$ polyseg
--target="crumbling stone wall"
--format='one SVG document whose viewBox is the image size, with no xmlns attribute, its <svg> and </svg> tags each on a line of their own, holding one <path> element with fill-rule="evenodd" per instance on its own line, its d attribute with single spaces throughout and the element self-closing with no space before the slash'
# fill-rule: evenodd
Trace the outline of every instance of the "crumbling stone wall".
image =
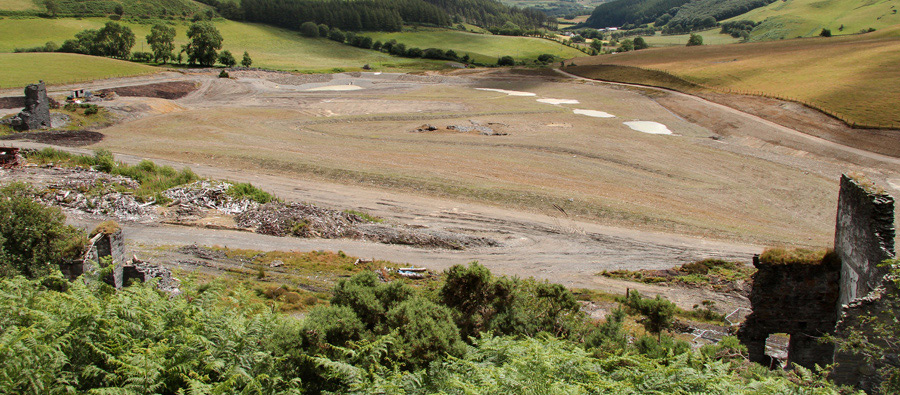
<svg viewBox="0 0 900 395">
<path fill-rule="evenodd" d="M 117 288 L 123 287 L 122 267 L 126 260 L 125 249 L 125 241 L 121 229 L 113 233 L 99 233 L 91 238 L 82 259 L 60 265 L 61 271 L 66 278 L 70 280 L 75 279 L 83 274 L 96 274 L 99 270 L 108 266 L 106 263 L 111 257 L 111 264 L 116 266 L 111 276 L 102 280 Z"/>
<path fill-rule="evenodd" d="M 895 318 L 899 307 L 896 301 L 900 300 L 900 296 L 897 287 L 887 284 L 883 284 L 865 297 L 853 300 L 849 305 L 845 306 L 835 331 L 835 336 L 839 338 L 846 338 L 852 330 L 857 330 L 868 327 L 869 323 L 862 317 L 874 317 L 885 322 Z M 879 358 L 874 364 L 867 362 L 863 356 L 839 351 L 833 356 L 836 366 L 830 377 L 837 383 L 857 387 L 871 394 L 878 393 L 878 389 L 883 379 L 879 373 L 879 369 L 889 364 L 893 366 L 900 366 L 900 355 L 887 353 Z"/>
<path fill-rule="evenodd" d="M 788 362 L 811 368 L 817 364 L 823 366 L 830 364 L 833 356 L 833 346 L 818 342 L 819 337 L 833 332 L 837 318 L 835 306 L 839 296 L 840 261 L 835 254 L 829 252 L 821 262 L 810 263 L 780 264 L 762 261 L 754 256 L 754 265 L 758 270 L 753 277 L 754 285 L 750 296 L 752 311 L 737 334 L 739 338 L 747 347 L 751 361 L 772 367 L 772 361 L 765 354 L 765 343 L 769 335 L 776 333 L 786 333 L 790 335 L 788 351 Z"/>
<path fill-rule="evenodd" d="M 867 186 L 843 174 L 841 178 L 835 237 L 835 250 L 840 256 L 842 263 L 840 305 L 849 304 L 854 299 L 864 297 L 880 285 L 888 269 L 878 266 L 881 262 L 894 256 L 894 199 L 889 195 L 877 192 L 873 186 Z"/>
<path fill-rule="evenodd" d="M 11 126 L 16 130 L 22 131 L 27 130 L 33 130 L 50 127 L 51 125 L 50 110 L 50 102 L 47 96 L 45 84 L 41 81 L 37 84 L 30 84 L 25 89 L 25 106 L 24 110 L 11 120 Z"/>
</svg>

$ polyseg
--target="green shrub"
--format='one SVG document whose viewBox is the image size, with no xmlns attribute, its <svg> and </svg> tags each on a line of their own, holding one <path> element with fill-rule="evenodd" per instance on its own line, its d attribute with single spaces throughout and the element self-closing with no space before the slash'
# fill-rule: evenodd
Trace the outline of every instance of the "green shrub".
<svg viewBox="0 0 900 395">
<path fill-rule="evenodd" d="M 235 183 L 230 186 L 226 192 L 227 194 L 235 199 L 248 199 L 263 204 L 278 200 L 274 196 L 256 187 L 249 183 Z"/>
<path fill-rule="evenodd" d="M 447 355 L 458 356 L 462 355 L 464 351 L 464 346 L 460 339 L 459 331 L 454 323 L 449 309 L 422 298 L 414 298 L 402 302 L 387 312 L 385 319 L 385 327 L 382 331 L 396 330 L 399 340 L 395 345 L 394 358 L 405 362 L 409 368 L 415 369 L 425 367 L 432 361 L 442 358 Z"/>
<path fill-rule="evenodd" d="M 313 308 L 303 322 L 302 333 L 304 347 L 313 352 L 320 352 L 326 350 L 329 345 L 346 346 L 348 342 L 361 340 L 366 330 L 365 326 L 359 319 L 350 307 L 344 306 L 324 306 L 320 305 Z"/>
<path fill-rule="evenodd" d="M 515 61 L 513 57 L 509 56 L 503 56 L 499 58 L 498 57 L 497 65 L 500 66 L 513 66 L 515 65 Z"/>
<path fill-rule="evenodd" d="M 34 278 L 47 275 L 59 264 L 80 256 L 86 240 L 83 231 L 65 224 L 65 217 L 58 208 L 45 206 L 32 199 L 36 192 L 24 183 L 13 183 L 0 188 L 0 276 L 8 277 L 20 275 L 30 278 Z"/>
</svg>

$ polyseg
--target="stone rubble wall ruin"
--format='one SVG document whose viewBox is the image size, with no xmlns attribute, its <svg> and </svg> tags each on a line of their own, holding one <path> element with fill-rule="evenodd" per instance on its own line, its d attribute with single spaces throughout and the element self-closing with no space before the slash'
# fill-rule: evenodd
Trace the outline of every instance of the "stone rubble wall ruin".
<svg viewBox="0 0 900 395">
<path fill-rule="evenodd" d="M 845 305 L 858 298 L 862 298 L 881 285 L 882 280 L 887 272 L 887 268 L 879 267 L 881 262 L 894 257 L 894 200 L 890 195 L 879 193 L 843 174 L 841 178 L 841 185 L 837 216 L 834 247 L 842 262 L 840 305 Z"/>
<path fill-rule="evenodd" d="M 109 266 L 114 266 L 111 274 L 101 280 L 118 289 L 129 285 L 134 281 L 147 282 L 155 278 L 159 279 L 158 287 L 163 291 L 177 293 L 178 280 L 174 278 L 169 270 L 161 266 L 149 264 L 134 260 L 129 263 L 125 250 L 125 240 L 121 229 L 109 234 L 100 233 L 91 238 L 82 259 L 60 265 L 61 271 L 66 278 L 72 281 L 83 275 L 87 278 L 96 276 L 100 270 Z"/>
<path fill-rule="evenodd" d="M 771 333 L 789 333 L 791 337 L 787 360 L 808 368 L 838 363 L 832 377 L 839 384 L 851 385 L 873 393 L 881 382 L 875 371 L 879 366 L 870 366 L 859 356 L 836 352 L 832 345 L 820 342 L 819 338 L 824 334 L 846 335 L 850 328 L 860 323 L 860 316 L 871 315 L 897 314 L 897 306 L 890 304 L 889 292 L 896 292 L 896 288 L 884 286 L 888 269 L 879 265 L 885 260 L 894 258 L 894 199 L 868 183 L 843 175 L 841 179 L 833 254 L 818 265 L 774 265 L 754 259 L 754 265 L 758 268 L 751 293 L 752 312 L 738 332 L 738 336 L 748 348 L 750 360 L 772 366 L 771 362 L 765 354 L 765 340 Z M 896 355 L 884 357 L 900 361 Z"/>
<path fill-rule="evenodd" d="M 30 84 L 25 89 L 25 108 L 9 122 L 13 128 L 18 131 L 35 130 L 43 128 L 47 128 L 51 126 L 50 107 L 50 102 L 46 90 L 45 83 L 42 81 L 37 84 Z"/>
</svg>

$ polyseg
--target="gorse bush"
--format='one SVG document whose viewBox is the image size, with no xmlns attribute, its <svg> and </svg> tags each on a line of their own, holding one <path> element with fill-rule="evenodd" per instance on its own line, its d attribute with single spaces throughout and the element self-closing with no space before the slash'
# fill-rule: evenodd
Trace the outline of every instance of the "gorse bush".
<svg viewBox="0 0 900 395">
<path fill-rule="evenodd" d="M 274 312 L 249 290 L 219 281 L 201 285 L 188 281 L 182 284 L 183 295 L 173 296 L 155 290 L 151 284 L 140 284 L 116 292 L 103 283 L 67 282 L 57 274 L 29 281 L 23 277 L 0 279 L 0 392 L 23 394 L 92 393 L 219 394 L 246 393 L 286 394 L 315 393 L 499 394 L 548 393 L 636 394 L 651 393 L 757 394 L 838 394 L 834 386 L 810 372 L 798 369 L 796 373 L 771 372 L 742 358 L 740 345 L 730 341 L 695 352 L 665 336 L 660 342 L 647 336 L 626 349 L 601 350 L 582 342 L 542 333 L 535 336 L 496 336 L 481 334 L 466 345 L 461 340 L 448 307 L 428 299 L 428 294 L 398 282 L 383 283 L 369 272 L 344 281 L 342 295 L 332 300 L 332 306 L 316 306 L 303 321 Z M 622 312 L 613 312 L 607 329 L 621 336 Z M 360 319 L 357 310 L 378 315 Z M 491 279 L 488 284 L 509 280 Z"/>
<path fill-rule="evenodd" d="M 58 208 L 45 206 L 33 200 L 35 192 L 27 184 L 13 183 L 0 188 L 0 276 L 7 277 L 18 275 L 34 278 L 49 274 L 57 264 L 79 257 L 85 242 L 85 236 L 80 230 L 65 224 L 65 217 Z"/>
</svg>

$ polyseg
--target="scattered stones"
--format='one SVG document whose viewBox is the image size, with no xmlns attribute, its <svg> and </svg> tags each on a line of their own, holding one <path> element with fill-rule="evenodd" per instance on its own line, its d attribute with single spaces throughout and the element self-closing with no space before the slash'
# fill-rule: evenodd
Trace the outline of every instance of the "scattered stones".
<svg viewBox="0 0 900 395">
<path fill-rule="evenodd" d="M 413 132 L 420 132 L 418 133 L 429 131 L 434 131 L 438 130 L 438 128 L 432 125 L 428 124 L 424 124 L 413 130 Z"/>
</svg>

